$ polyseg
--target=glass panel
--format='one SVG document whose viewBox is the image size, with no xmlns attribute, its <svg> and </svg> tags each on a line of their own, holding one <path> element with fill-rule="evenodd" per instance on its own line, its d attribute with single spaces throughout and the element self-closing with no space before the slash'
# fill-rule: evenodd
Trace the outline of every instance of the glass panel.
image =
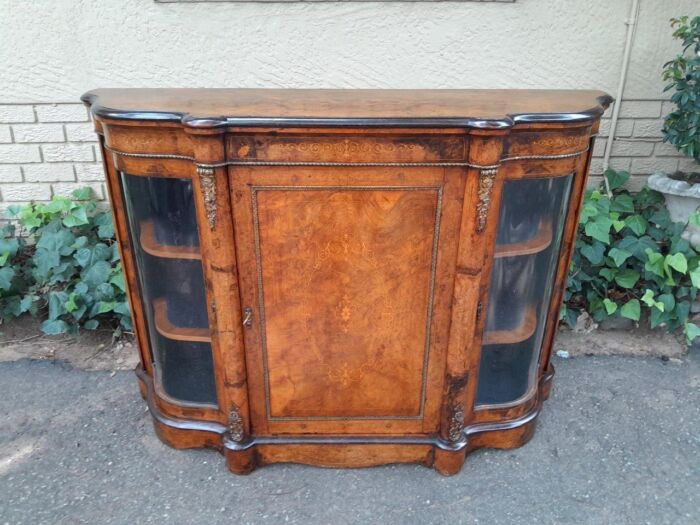
<svg viewBox="0 0 700 525">
<path fill-rule="evenodd" d="M 193 194 L 191 180 L 185 179 L 134 176 L 122 173 L 122 180 L 144 309 L 147 318 L 157 384 L 159 391 L 174 402 L 216 404 L 216 396 L 205 293 Z"/>
<path fill-rule="evenodd" d="M 507 181 L 504 185 L 490 289 L 489 302 L 482 351 L 476 405 L 511 404 L 528 395 L 535 385 L 540 352 L 557 263 L 572 177 L 531 179 Z"/>
</svg>

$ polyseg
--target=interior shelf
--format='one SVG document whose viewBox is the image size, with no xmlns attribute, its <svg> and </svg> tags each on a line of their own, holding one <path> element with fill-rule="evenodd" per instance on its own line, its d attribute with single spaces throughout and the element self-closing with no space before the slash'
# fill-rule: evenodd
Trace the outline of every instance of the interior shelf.
<svg viewBox="0 0 700 525">
<path fill-rule="evenodd" d="M 155 236 L 154 226 L 152 220 L 145 220 L 140 223 L 140 242 L 144 251 L 152 256 L 164 258 L 178 259 L 201 260 L 201 255 L 199 247 L 195 246 L 179 246 L 167 245 L 159 243 Z"/>
<path fill-rule="evenodd" d="M 548 248 L 552 242 L 553 234 L 551 222 L 541 221 L 539 225 L 537 235 L 531 239 L 523 242 L 497 245 L 496 244 L 494 257 L 498 258 L 528 255 L 541 252 Z"/>
<path fill-rule="evenodd" d="M 512 344 L 521 342 L 531 337 L 534 333 L 537 327 L 537 314 L 535 305 L 530 305 L 526 311 L 521 325 L 514 329 L 510 330 L 504 330 L 488 331 L 484 333 L 483 342 L 484 345 L 506 344 Z"/>
<path fill-rule="evenodd" d="M 154 321 L 156 329 L 161 335 L 169 339 L 182 341 L 211 343 L 210 330 L 207 328 L 199 328 L 179 327 L 172 324 L 168 318 L 167 311 L 167 301 L 163 298 L 158 298 L 153 301 L 154 317 Z"/>
</svg>

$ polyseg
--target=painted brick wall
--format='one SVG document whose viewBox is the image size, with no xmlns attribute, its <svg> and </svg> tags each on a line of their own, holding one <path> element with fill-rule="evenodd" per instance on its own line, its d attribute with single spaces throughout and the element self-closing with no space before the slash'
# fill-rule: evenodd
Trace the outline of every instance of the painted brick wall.
<svg viewBox="0 0 700 525">
<path fill-rule="evenodd" d="M 90 186 L 97 198 L 103 200 L 106 196 L 103 172 L 95 134 L 86 109 L 82 104 L 0 104 L 0 208 L 3 212 L 8 205 L 36 201 L 49 201 L 53 195 L 69 195 L 71 191 L 79 187 Z"/>
<path fill-rule="evenodd" d="M 678 153 L 673 146 L 663 143 L 661 131 L 664 117 L 673 110 L 674 105 L 668 101 L 656 100 L 622 100 L 610 161 L 610 168 L 629 171 L 633 176 L 628 184 L 629 189 L 637 191 L 645 184 L 647 176 L 657 171 L 672 172 L 678 170 L 698 170 L 698 165 L 694 161 Z M 611 107 L 602 120 L 598 137 L 595 144 L 589 185 L 595 185 L 601 181 L 601 177 L 604 151 L 610 139 L 609 135 Z"/>
<path fill-rule="evenodd" d="M 0 210 L 10 205 L 30 201 L 47 201 L 54 195 L 67 195 L 77 187 L 90 186 L 98 199 L 105 199 L 104 177 L 95 135 L 86 108 L 80 104 L 0 104 Z M 671 111 L 671 103 L 659 100 L 623 100 L 611 160 L 611 167 L 630 171 L 634 175 L 630 183 L 631 189 L 639 189 L 646 182 L 646 176 L 658 170 L 692 169 L 692 161 L 678 154 L 675 149 L 661 141 L 662 116 Z M 609 138 L 610 119 L 609 110 L 603 121 L 595 147 L 590 179 L 592 184 L 599 182 L 602 169 L 602 157 Z"/>
</svg>

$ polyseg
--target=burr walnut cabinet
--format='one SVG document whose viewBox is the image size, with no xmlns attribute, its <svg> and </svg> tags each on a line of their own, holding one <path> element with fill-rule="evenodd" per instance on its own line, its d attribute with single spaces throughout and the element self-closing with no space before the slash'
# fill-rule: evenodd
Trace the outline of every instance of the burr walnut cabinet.
<svg viewBox="0 0 700 525">
<path fill-rule="evenodd" d="M 601 114 L 612 99 L 595 91 L 445 90 L 267 90 L 105 89 L 85 93 L 100 140 L 141 358 L 137 375 L 160 438 L 174 448 L 211 447 L 223 452 L 231 471 L 244 474 L 261 465 L 285 461 L 346 468 L 400 462 L 420 462 L 448 475 L 459 471 L 467 453 L 479 447 L 512 448 L 529 441 L 553 378 L 550 355 L 592 149 Z"/>
</svg>

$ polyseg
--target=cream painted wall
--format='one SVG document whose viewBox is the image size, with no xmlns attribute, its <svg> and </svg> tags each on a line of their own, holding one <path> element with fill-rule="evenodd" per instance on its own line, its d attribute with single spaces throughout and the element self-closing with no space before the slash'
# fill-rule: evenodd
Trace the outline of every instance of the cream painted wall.
<svg viewBox="0 0 700 525">
<path fill-rule="evenodd" d="M 621 59 L 629 0 L 518 0 L 514 3 L 447 2 L 306 3 L 156 3 L 151 0 L 0 0 L 0 103 L 74 102 L 84 90 L 105 86 L 387 87 L 480 87 L 598 88 L 615 91 Z M 660 65 L 676 51 L 667 23 L 669 17 L 697 10 L 697 0 L 641 0 L 640 22 L 635 42 L 626 98 L 653 99 L 661 97 Z"/>
<path fill-rule="evenodd" d="M 0 0 L 0 211 L 11 204 L 66 195 L 74 188 L 89 185 L 98 197 L 104 198 L 104 177 L 91 124 L 79 98 L 84 91 L 99 87 L 238 87 L 448 88 L 596 88 L 615 94 L 621 65 L 630 0 L 518 0 L 514 3 L 488 2 L 157 3 L 152 0 Z M 642 0 L 628 76 L 610 166 L 633 172 L 632 189 L 642 186 L 650 172 L 691 168 L 691 161 L 660 140 L 663 118 L 671 109 L 660 78 L 662 64 L 679 50 L 667 22 L 671 16 L 700 14 L 699 0 Z M 610 121 L 605 119 L 593 153 L 592 174 L 601 174 Z"/>
</svg>

